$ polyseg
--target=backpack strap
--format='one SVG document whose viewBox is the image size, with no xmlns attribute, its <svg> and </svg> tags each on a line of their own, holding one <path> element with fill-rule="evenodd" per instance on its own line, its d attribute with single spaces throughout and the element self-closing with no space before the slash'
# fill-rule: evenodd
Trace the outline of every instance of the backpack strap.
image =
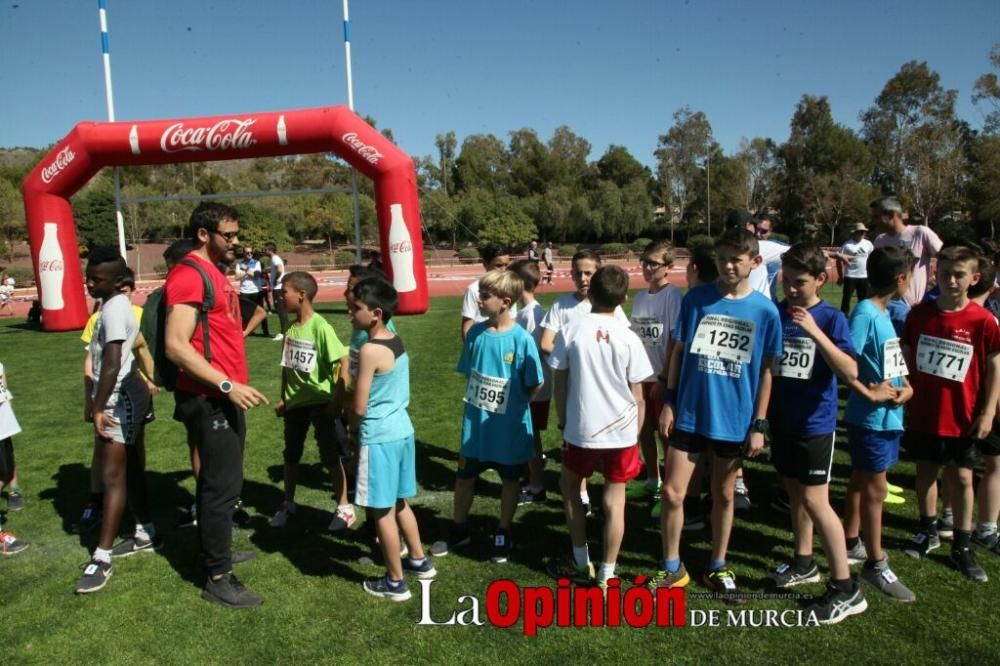
<svg viewBox="0 0 1000 666">
<path fill-rule="evenodd" d="M 213 359 L 210 346 L 210 336 L 208 318 L 208 313 L 215 305 L 215 290 L 210 278 L 199 262 L 190 259 L 184 258 L 179 263 L 192 267 L 199 273 L 203 281 L 204 294 L 199 313 L 199 320 L 202 326 L 203 332 L 204 357 L 207 362 Z"/>
</svg>

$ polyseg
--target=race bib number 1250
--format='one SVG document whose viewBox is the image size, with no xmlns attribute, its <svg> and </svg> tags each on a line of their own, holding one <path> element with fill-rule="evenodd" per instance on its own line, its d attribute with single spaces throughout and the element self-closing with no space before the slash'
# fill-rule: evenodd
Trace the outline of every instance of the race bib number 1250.
<svg viewBox="0 0 1000 666">
<path fill-rule="evenodd" d="M 727 316 L 714 314 L 705 316 L 700 322 L 693 339 L 690 351 L 695 354 L 719 358 L 741 363 L 749 363 L 754 344 L 755 322 Z"/>
</svg>

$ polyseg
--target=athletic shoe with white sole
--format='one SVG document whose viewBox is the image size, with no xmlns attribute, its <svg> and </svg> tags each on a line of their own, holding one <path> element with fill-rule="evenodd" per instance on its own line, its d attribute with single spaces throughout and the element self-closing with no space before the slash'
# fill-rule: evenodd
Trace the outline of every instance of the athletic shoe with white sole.
<svg viewBox="0 0 1000 666">
<path fill-rule="evenodd" d="M 862 564 L 867 561 L 868 555 L 863 541 L 859 539 L 858 543 L 853 548 L 849 548 L 847 552 L 847 557 L 849 565 Z"/>
<path fill-rule="evenodd" d="M 786 563 L 782 564 L 769 575 L 768 579 L 773 583 L 776 588 L 782 589 L 792 587 L 798 585 L 818 582 L 820 578 L 818 567 L 814 561 L 806 571 L 797 570 L 794 564 Z"/>
<path fill-rule="evenodd" d="M 921 559 L 927 556 L 929 552 L 940 547 L 941 543 L 937 533 L 931 534 L 924 531 L 920 531 L 913 536 L 910 541 L 904 549 L 904 553 L 909 556 L 916 559 Z"/>
<path fill-rule="evenodd" d="M 402 602 L 408 600 L 412 597 L 405 580 L 399 581 L 395 583 L 390 583 L 387 577 L 368 579 L 363 582 L 363 588 L 365 592 L 373 596 L 397 602 Z"/>
<path fill-rule="evenodd" d="M 509 532 L 506 530 L 499 530 L 492 536 L 491 551 L 491 561 L 495 563 L 506 563 L 508 560 L 513 547 Z"/>
<path fill-rule="evenodd" d="M 1000 556 L 1000 534 L 994 532 L 984 537 L 974 532 L 972 536 L 973 543 L 980 548 L 987 551 L 993 555 Z"/>
<path fill-rule="evenodd" d="M 663 588 L 675 588 L 686 587 L 690 582 L 690 577 L 682 562 L 679 568 L 676 572 L 670 572 L 660 569 L 651 577 L 647 584 L 650 589 Z"/>
<path fill-rule="evenodd" d="M 937 530 L 939 537 L 949 539 L 953 537 L 954 526 L 953 525 L 953 517 L 949 516 L 943 516 L 938 518 L 937 523 Z"/>
<path fill-rule="evenodd" d="M 820 624 L 829 625 L 836 624 L 851 616 L 860 614 L 867 610 L 868 605 L 859 585 L 855 584 L 853 592 L 849 593 L 842 592 L 832 583 L 827 586 L 826 593 L 817 602 L 806 609 L 806 613 L 812 613 Z"/>
<path fill-rule="evenodd" d="M 13 532 L 5 531 L 0 531 L 0 553 L 4 556 L 13 556 L 23 551 L 28 548 L 28 544 L 19 540 Z"/>
<path fill-rule="evenodd" d="M 85 594 L 95 592 L 103 589 L 113 572 L 111 563 L 93 559 L 85 567 L 76 585 L 75 590 L 76 594 Z"/>
<path fill-rule="evenodd" d="M 121 541 L 111 548 L 112 558 L 126 558 L 139 553 L 150 553 L 158 551 L 162 548 L 162 542 L 158 537 L 148 538 L 133 536 Z"/>
<path fill-rule="evenodd" d="M 228 573 L 215 580 L 209 578 L 202 593 L 203 599 L 231 608 L 253 608 L 262 605 L 262 598 L 244 586 L 234 574 Z"/>
<path fill-rule="evenodd" d="M 988 582 L 988 577 L 985 571 L 977 562 L 973 549 L 967 547 L 965 548 L 953 548 L 950 555 L 950 560 L 963 575 L 976 582 Z"/>
<path fill-rule="evenodd" d="M 409 572 L 415 574 L 417 578 L 422 580 L 427 579 L 432 579 L 436 576 L 437 572 L 430 557 L 425 557 L 422 563 L 417 565 L 413 559 L 409 557 L 402 558 L 402 567 L 405 572 Z"/>
<path fill-rule="evenodd" d="M 912 602 L 916 600 L 915 594 L 901 582 L 890 568 L 886 558 L 878 562 L 865 564 L 859 575 L 859 581 L 866 583 L 890 597 L 902 602 Z"/>
</svg>

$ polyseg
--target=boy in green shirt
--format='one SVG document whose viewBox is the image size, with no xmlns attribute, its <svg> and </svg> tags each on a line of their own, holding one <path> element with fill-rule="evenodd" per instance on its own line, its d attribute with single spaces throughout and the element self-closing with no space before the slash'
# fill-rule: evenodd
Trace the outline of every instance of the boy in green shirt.
<svg viewBox="0 0 1000 666">
<path fill-rule="evenodd" d="M 312 302 L 318 291 L 316 280 L 307 272 L 292 272 L 285 275 L 282 286 L 286 311 L 297 318 L 286 331 L 281 361 L 282 371 L 281 399 L 275 409 L 277 415 L 284 418 L 284 473 L 285 499 L 271 520 L 272 527 L 283 527 L 296 509 L 294 501 L 299 463 L 310 423 L 313 427 L 322 463 L 330 473 L 336 497 L 341 497 L 344 476 L 335 435 L 334 420 L 341 408 L 340 401 L 344 388 L 340 366 L 348 352 L 328 322 L 313 311 Z M 330 527 L 348 528 L 355 520 L 354 507 L 349 504 L 339 504 Z"/>
</svg>

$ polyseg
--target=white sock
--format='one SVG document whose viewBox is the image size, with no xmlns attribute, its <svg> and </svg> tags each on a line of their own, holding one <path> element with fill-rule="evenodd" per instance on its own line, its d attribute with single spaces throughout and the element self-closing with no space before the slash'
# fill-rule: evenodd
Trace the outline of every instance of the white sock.
<svg viewBox="0 0 1000 666">
<path fill-rule="evenodd" d="M 615 573 L 616 563 L 602 563 L 599 570 L 598 579 L 599 580 L 605 581 L 615 577 Z"/>
<path fill-rule="evenodd" d="M 110 564 L 111 562 L 111 550 L 107 550 L 99 548 L 96 548 L 93 554 L 93 559 L 102 562 Z"/>
<path fill-rule="evenodd" d="M 353 514 L 354 512 L 354 508 L 353 504 L 347 503 L 349 504 L 342 504 L 338 505 L 337 510 L 347 512 Z"/>
<path fill-rule="evenodd" d="M 573 546 L 573 554 L 576 564 L 581 567 L 586 567 L 590 561 L 589 553 L 589 549 L 587 545 L 580 547 Z"/>
<path fill-rule="evenodd" d="M 154 537 L 156 533 L 155 526 L 151 523 L 147 523 L 143 524 L 137 524 L 135 529 L 134 536 L 135 539 L 150 540 Z"/>
<path fill-rule="evenodd" d="M 977 524 L 975 531 L 978 537 L 984 538 L 998 532 L 997 524 L 996 522 L 981 522 Z"/>
<path fill-rule="evenodd" d="M 584 504 L 590 504 L 590 500 L 589 493 L 585 492 L 581 492 L 580 494 L 581 502 Z"/>
</svg>

